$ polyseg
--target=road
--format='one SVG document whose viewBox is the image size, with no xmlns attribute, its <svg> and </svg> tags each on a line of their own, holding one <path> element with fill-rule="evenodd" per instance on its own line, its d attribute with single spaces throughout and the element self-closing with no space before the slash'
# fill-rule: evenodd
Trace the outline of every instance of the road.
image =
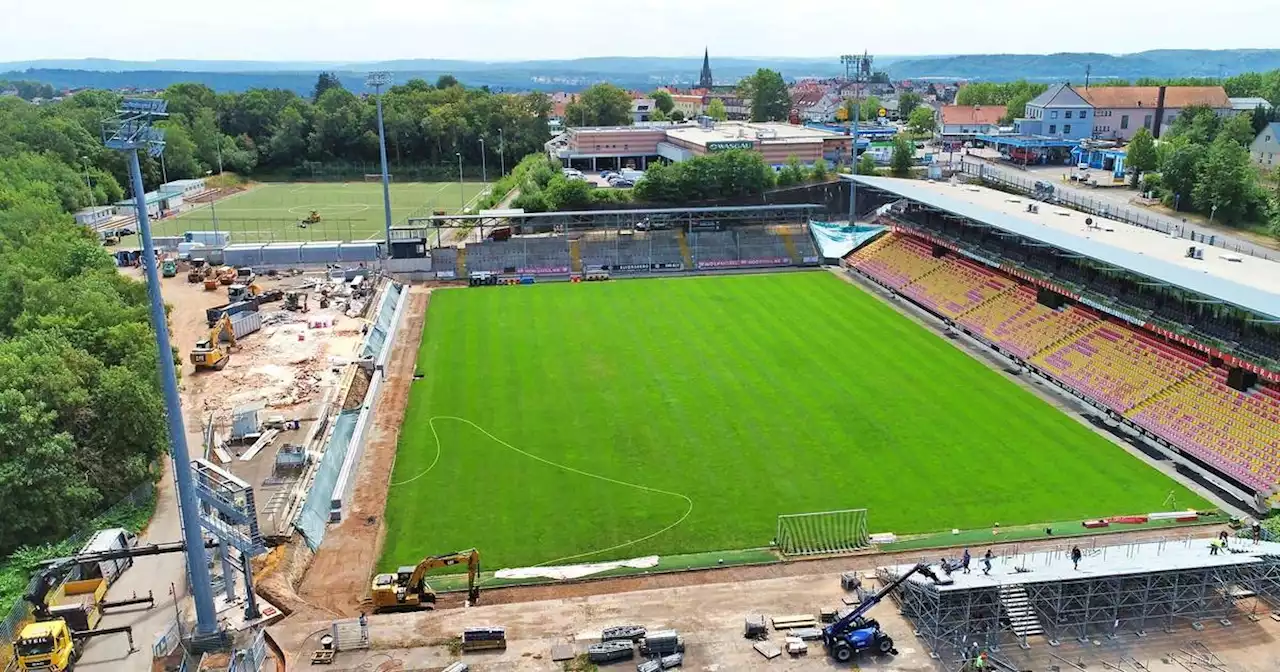
<svg viewBox="0 0 1280 672">
<path fill-rule="evenodd" d="M 175 618 L 175 596 L 181 608 L 187 597 L 184 554 L 176 553 L 136 559 L 134 566 L 122 574 L 108 592 L 107 599 L 119 600 L 151 591 L 155 598 L 155 608 L 133 607 L 106 614 L 99 627 L 132 626 L 136 652 L 129 654 L 127 638 L 122 635 L 111 635 L 88 640 L 84 655 L 76 669 L 85 672 L 149 672 L 152 668 L 151 646 L 157 634 L 166 630 Z M 204 311 L 226 297 L 223 291 L 204 293 L 200 286 L 186 284 L 184 273 L 175 278 L 163 279 L 161 285 L 165 300 L 171 307 L 171 338 L 184 351 L 204 334 Z M 148 527 L 140 536 L 140 543 L 172 542 L 183 539 L 170 460 L 165 460 L 162 476 L 157 485 L 156 511 Z M 193 374 L 190 364 L 184 362 L 181 388 L 189 448 L 201 446 L 198 400 L 205 386 Z M 131 277 L 141 278 L 140 270 L 122 271 Z"/>
</svg>

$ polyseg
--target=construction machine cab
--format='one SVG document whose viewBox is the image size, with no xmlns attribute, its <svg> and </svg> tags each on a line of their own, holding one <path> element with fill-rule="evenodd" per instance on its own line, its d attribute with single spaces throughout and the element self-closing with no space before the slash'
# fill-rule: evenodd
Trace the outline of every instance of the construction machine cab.
<svg viewBox="0 0 1280 672">
<path fill-rule="evenodd" d="M 375 612 L 399 609 L 431 609 L 436 601 L 436 594 L 424 577 L 428 571 L 435 568 L 455 565 L 466 561 L 468 569 L 468 602 L 475 605 L 479 598 L 479 589 L 476 582 L 480 571 L 479 554 L 474 548 L 454 553 L 427 557 L 416 565 L 399 567 L 395 573 L 378 574 L 373 579 L 372 593 Z"/>
</svg>

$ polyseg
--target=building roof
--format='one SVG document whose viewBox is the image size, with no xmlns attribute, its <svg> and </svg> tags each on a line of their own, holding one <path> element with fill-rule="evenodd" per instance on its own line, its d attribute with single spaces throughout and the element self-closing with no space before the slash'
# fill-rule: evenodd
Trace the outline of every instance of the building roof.
<svg viewBox="0 0 1280 672">
<path fill-rule="evenodd" d="M 1255 110 L 1259 105 L 1265 109 L 1269 110 L 1273 107 L 1266 98 L 1258 97 L 1230 97 L 1229 101 L 1233 109 L 1241 111 L 1250 111 Z"/>
<path fill-rule="evenodd" d="M 1153 108 L 1157 106 L 1160 86 L 1127 86 L 1125 87 L 1093 87 L 1081 90 L 1080 95 L 1096 108 Z M 1222 86 L 1171 86 L 1166 88 L 1166 94 L 1164 104 L 1166 108 L 1178 109 L 1195 105 L 1206 105 L 1214 109 L 1231 108 L 1231 103 Z"/>
<path fill-rule="evenodd" d="M 1271 140 L 1270 141 L 1274 143 L 1280 144 L 1280 122 L 1270 122 L 1266 127 L 1255 136 L 1255 142 L 1269 135 Z"/>
<path fill-rule="evenodd" d="M 772 144 L 801 143 L 819 142 L 823 140 L 850 137 L 819 128 L 771 122 L 763 123 L 731 122 L 719 122 L 708 128 L 698 125 L 687 124 L 668 129 L 668 136 L 698 145 L 705 145 L 710 142 L 749 140 Z"/>
<path fill-rule="evenodd" d="M 1087 229 L 1083 223 L 1087 214 L 1043 203 L 1038 214 L 1026 212 L 1027 197 L 1017 197 L 985 187 L 928 181 L 859 176 L 841 176 L 881 190 L 1060 249 L 1067 250 L 1193 292 L 1221 300 L 1261 315 L 1280 320 L 1280 262 L 1246 255 L 1234 254 L 1223 248 L 1205 247 L 1203 260 L 1186 259 L 1189 240 L 1090 214 L 1097 229 Z"/>
<path fill-rule="evenodd" d="M 973 106 L 950 105 L 941 107 L 942 125 L 998 125 L 1000 119 L 1005 115 L 1007 108 L 1003 106 Z"/>
<path fill-rule="evenodd" d="M 649 98 L 641 98 L 632 100 L 632 112 L 647 111 L 651 111 L 656 109 L 656 100 Z"/>
<path fill-rule="evenodd" d="M 1046 91 L 1032 99 L 1028 104 L 1039 107 L 1061 106 L 1076 107 L 1087 107 L 1091 104 L 1081 96 L 1074 88 L 1067 84 L 1056 84 L 1050 86 Z"/>
<path fill-rule="evenodd" d="M 812 107 L 818 104 L 824 98 L 825 94 L 822 90 L 816 89 L 805 89 L 803 90 L 795 91 L 792 96 L 793 107 L 800 108 Z"/>
</svg>

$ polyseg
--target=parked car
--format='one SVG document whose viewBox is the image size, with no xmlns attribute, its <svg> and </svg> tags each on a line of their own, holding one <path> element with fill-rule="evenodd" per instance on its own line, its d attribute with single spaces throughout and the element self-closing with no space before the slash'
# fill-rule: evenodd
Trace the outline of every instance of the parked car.
<svg viewBox="0 0 1280 672">
<path fill-rule="evenodd" d="M 609 170 L 601 171 L 600 176 L 606 180 L 608 180 L 614 177 L 618 177 L 621 175 L 615 171 Z"/>
<path fill-rule="evenodd" d="M 629 188 L 635 186 L 635 182 L 626 178 L 619 176 L 608 179 L 608 183 L 611 187 L 620 188 Z"/>
</svg>

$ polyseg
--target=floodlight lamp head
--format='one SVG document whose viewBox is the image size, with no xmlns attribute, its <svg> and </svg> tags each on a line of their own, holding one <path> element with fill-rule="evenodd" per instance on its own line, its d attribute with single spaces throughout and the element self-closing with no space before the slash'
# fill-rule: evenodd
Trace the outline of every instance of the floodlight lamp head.
<svg viewBox="0 0 1280 672">
<path fill-rule="evenodd" d="M 369 72 L 366 77 L 366 85 L 377 88 L 390 85 L 392 81 L 391 73 L 386 71 Z"/>
</svg>

